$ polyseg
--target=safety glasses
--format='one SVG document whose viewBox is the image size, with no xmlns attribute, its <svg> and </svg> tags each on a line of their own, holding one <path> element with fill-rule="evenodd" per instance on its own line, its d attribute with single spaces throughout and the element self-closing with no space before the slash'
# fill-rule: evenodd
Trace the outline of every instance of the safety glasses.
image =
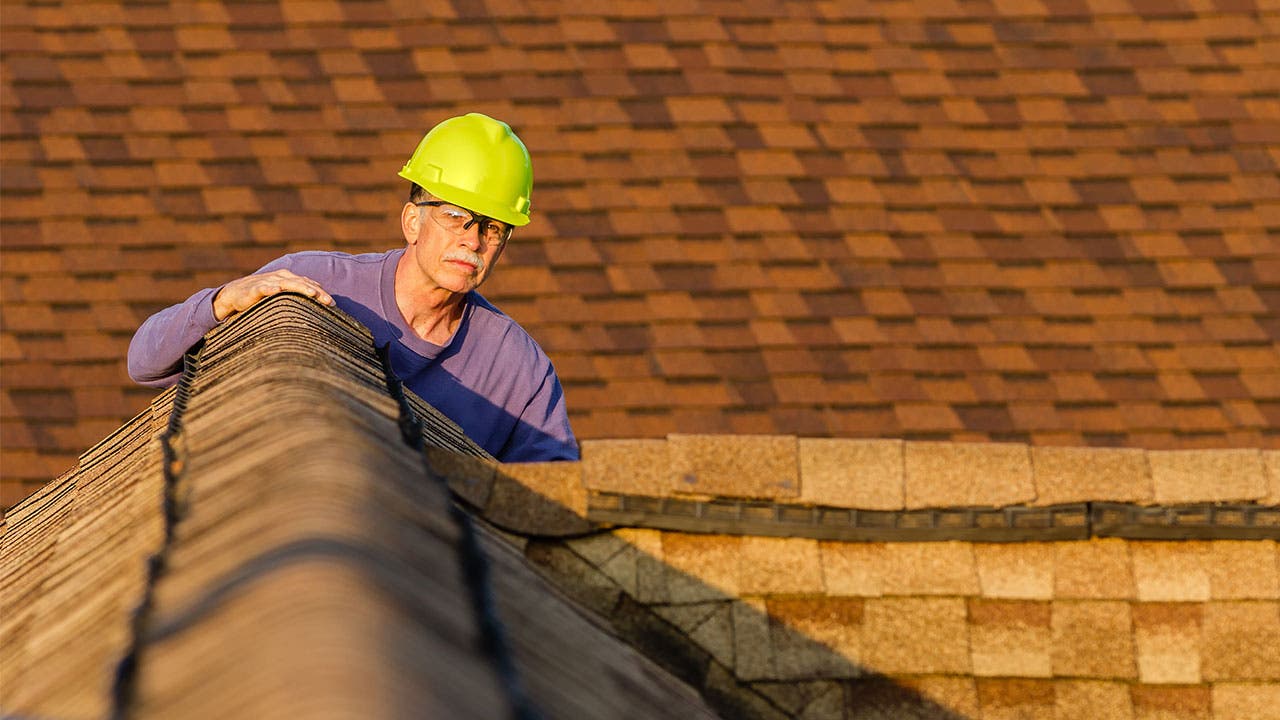
<svg viewBox="0 0 1280 720">
<path fill-rule="evenodd" d="M 452 234 L 461 236 L 469 232 L 473 225 L 479 225 L 479 235 L 486 244 L 501 247 L 510 238 L 513 228 L 509 225 L 485 216 L 477 214 L 453 204 L 438 200 L 414 202 L 415 206 L 432 208 L 429 213 L 436 224 Z"/>
</svg>

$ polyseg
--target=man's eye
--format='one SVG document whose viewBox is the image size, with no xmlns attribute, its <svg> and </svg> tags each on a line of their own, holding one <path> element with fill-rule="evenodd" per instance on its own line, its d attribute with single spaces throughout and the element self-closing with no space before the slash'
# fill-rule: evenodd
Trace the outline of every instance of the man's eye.
<svg viewBox="0 0 1280 720">
<path fill-rule="evenodd" d="M 465 219 L 469 218 L 469 214 L 457 208 L 442 208 L 441 210 L 442 214 L 451 219 L 465 220 Z"/>
</svg>

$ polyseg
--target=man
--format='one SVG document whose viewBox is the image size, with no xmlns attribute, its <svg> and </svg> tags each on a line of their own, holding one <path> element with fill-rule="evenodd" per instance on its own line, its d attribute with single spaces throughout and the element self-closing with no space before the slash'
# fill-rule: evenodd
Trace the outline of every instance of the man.
<svg viewBox="0 0 1280 720">
<path fill-rule="evenodd" d="M 524 145 L 505 123 L 474 113 L 442 121 L 422 139 L 399 175 L 412 183 L 409 201 L 401 208 L 400 225 L 407 246 L 380 254 L 351 255 L 335 252 L 302 252 L 278 258 L 253 274 L 201 292 L 148 318 L 132 339 L 128 355 L 129 376 L 142 385 L 161 387 L 177 382 L 182 355 L 218 323 L 264 298 L 282 292 L 298 292 L 347 312 L 370 328 L 376 345 L 388 345 L 391 367 L 405 385 L 460 425 L 471 438 L 503 462 L 578 459 L 577 445 L 569 425 L 561 386 L 549 359 L 525 331 L 476 292 L 494 268 L 514 227 L 528 224 L 532 183 L 531 159 Z"/>
</svg>

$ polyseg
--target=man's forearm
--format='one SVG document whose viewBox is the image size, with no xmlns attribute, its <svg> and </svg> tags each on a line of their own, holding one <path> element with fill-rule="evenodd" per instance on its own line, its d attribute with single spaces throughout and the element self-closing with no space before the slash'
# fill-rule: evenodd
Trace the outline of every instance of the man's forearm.
<svg viewBox="0 0 1280 720">
<path fill-rule="evenodd" d="M 209 288 L 196 293 L 184 302 L 161 310 L 146 320 L 132 338 L 128 352 L 128 372 L 131 379 L 145 386 L 164 387 L 173 384 L 180 373 L 180 363 L 185 352 L 196 343 L 210 330 L 218 324 L 213 314 L 212 299 L 219 288 Z"/>
</svg>

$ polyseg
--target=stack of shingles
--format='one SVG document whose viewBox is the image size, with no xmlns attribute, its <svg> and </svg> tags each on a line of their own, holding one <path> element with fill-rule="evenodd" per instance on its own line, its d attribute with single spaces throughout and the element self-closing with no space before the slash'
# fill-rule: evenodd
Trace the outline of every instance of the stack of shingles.
<svg viewBox="0 0 1280 720">
<path fill-rule="evenodd" d="M 174 393 L 166 391 L 149 408 L 82 455 L 76 468 L 49 484 L 3 518 L 0 539 L 0 712 L 34 707 L 49 717 L 105 717 L 113 671 L 130 640 L 128 617 L 143 595 L 147 577 L 147 560 L 163 543 L 161 454 L 155 438 L 165 427 Z"/>
<path fill-rule="evenodd" d="M 314 314 L 296 301 L 283 301 L 227 327 L 210 340 L 191 375 L 190 399 L 176 440 L 178 519 L 142 641 L 134 707 L 138 717 L 211 716 L 265 717 L 284 710 L 304 717 L 399 714 L 413 707 L 438 716 L 501 715 L 504 700 L 492 672 L 479 652 L 467 592 L 453 555 L 459 529 L 449 519 L 442 488 L 424 481 L 421 460 L 402 440 L 395 421 L 400 413 L 372 356 L 367 332 L 335 314 Z"/>
<path fill-rule="evenodd" d="M 500 717 L 522 701 L 553 717 L 697 717 L 710 715 L 695 693 L 586 620 L 548 587 L 498 535 L 479 529 L 480 550 L 467 540 L 473 526 L 450 511 L 444 484 L 430 479 L 422 456 L 405 442 L 397 421 L 403 417 L 365 330 L 351 319 L 292 296 L 273 299 L 219 329 L 191 359 L 170 413 L 142 417 L 90 453 L 78 472 L 15 509 L 3 539 L 6 610 L 1 641 L 5 649 L 4 711 L 36 716 L 100 717 L 121 709 L 136 717 L 374 717 L 379 716 Z M 457 429 L 414 397 L 405 400 L 422 411 L 421 428 L 433 444 L 482 455 Z M 148 584 L 145 557 L 159 552 L 159 574 Z M 110 502 L 114 492 L 138 500 L 123 513 Z M 78 544 L 63 544 L 65 561 L 48 548 L 71 536 Z M 121 548 L 118 535 L 145 546 Z M 173 509 L 165 525 L 165 487 Z M 481 627 L 498 628 L 483 644 Z M 170 430 L 149 444 L 168 418 Z"/>
</svg>

